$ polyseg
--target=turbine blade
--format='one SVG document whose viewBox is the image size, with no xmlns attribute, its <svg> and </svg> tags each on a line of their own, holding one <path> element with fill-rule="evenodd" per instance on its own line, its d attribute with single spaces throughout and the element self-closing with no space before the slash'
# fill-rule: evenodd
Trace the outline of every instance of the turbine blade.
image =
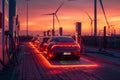
<svg viewBox="0 0 120 80">
<path fill-rule="evenodd" d="M 58 16 L 55 14 L 57 20 L 60 26 L 61 26 Z"/>
<path fill-rule="evenodd" d="M 64 2 L 58 7 L 59 8 L 55 11 L 55 15 L 57 13 L 59 9 L 63 6 Z"/>
<path fill-rule="evenodd" d="M 89 14 L 86 12 L 85 12 L 91 21 L 93 21 Z"/>
<path fill-rule="evenodd" d="M 103 0 L 99 0 L 100 2 L 101 7 L 105 18 L 106 22 L 108 26 L 109 29 L 110 27 L 110 25 L 107 18 L 104 7 L 102 1 Z"/>
<path fill-rule="evenodd" d="M 49 13 L 51 14 L 41 14 L 44 15 L 53 15 L 53 13 Z"/>
</svg>

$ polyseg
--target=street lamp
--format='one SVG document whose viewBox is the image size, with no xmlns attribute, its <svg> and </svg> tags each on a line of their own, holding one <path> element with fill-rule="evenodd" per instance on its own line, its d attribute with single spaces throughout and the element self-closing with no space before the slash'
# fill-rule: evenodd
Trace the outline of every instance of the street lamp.
<svg viewBox="0 0 120 80">
<path fill-rule="evenodd" d="M 26 16 L 27 24 L 26 25 L 27 33 L 26 34 L 28 38 L 28 2 L 31 0 L 26 0 L 27 4 L 26 8 L 27 6 L 26 11 Z"/>
</svg>

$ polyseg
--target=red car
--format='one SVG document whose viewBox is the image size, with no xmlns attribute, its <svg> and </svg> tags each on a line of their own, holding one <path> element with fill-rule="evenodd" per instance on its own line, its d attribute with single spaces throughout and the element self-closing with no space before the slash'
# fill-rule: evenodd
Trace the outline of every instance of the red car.
<svg viewBox="0 0 120 80">
<path fill-rule="evenodd" d="M 69 58 L 79 59 L 80 57 L 80 50 L 81 48 L 79 44 L 75 42 L 73 38 L 65 36 L 54 36 L 56 37 L 52 37 L 52 38 L 48 40 L 47 51 L 47 57 L 48 59 L 55 58 L 64 58 L 71 57 Z"/>
</svg>

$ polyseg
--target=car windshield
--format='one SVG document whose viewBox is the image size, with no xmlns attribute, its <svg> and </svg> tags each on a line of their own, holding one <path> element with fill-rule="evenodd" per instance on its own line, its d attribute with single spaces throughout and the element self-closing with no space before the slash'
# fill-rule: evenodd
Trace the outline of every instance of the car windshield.
<svg viewBox="0 0 120 80">
<path fill-rule="evenodd" d="M 53 39 L 57 42 L 74 42 L 74 40 L 72 38 L 68 37 L 58 37 Z"/>
<path fill-rule="evenodd" d="M 43 38 L 43 42 L 47 42 L 49 39 L 50 38 Z"/>
</svg>

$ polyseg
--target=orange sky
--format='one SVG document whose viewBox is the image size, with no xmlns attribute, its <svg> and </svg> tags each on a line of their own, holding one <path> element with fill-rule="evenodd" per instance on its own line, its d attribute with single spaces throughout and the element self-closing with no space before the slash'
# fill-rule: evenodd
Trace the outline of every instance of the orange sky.
<svg viewBox="0 0 120 80">
<path fill-rule="evenodd" d="M 44 14 L 50 13 L 54 12 L 63 1 L 65 2 L 61 9 L 59 10 L 57 14 L 60 21 L 61 25 L 63 28 L 64 33 L 66 32 L 70 32 L 75 33 L 75 23 L 78 22 L 82 22 L 82 33 L 83 35 L 92 33 L 90 32 L 91 30 L 90 21 L 88 17 L 84 11 L 86 11 L 92 18 L 93 19 L 94 17 L 93 10 L 93 1 L 95 0 L 77 0 L 73 1 L 61 0 L 31 0 L 29 3 L 29 30 L 32 31 L 44 31 L 50 29 L 52 29 L 52 16 L 46 15 L 41 15 Z M 109 22 L 112 27 L 111 26 L 112 33 L 113 31 L 113 26 L 116 31 L 117 35 L 118 34 L 120 33 L 120 23 L 119 25 L 120 19 L 120 8 L 119 3 L 120 5 L 120 0 L 103 0 L 103 3 L 106 13 Z M 26 30 L 26 4 L 25 0 L 17 0 L 18 12 L 20 19 L 21 26 L 21 30 Z M 102 10 L 100 6 L 99 0 L 98 1 L 98 34 L 100 30 L 103 30 L 103 27 L 107 25 L 105 21 L 105 19 L 103 15 Z M 58 30 L 60 26 L 57 21 L 56 19 L 55 21 L 55 30 Z"/>
</svg>

